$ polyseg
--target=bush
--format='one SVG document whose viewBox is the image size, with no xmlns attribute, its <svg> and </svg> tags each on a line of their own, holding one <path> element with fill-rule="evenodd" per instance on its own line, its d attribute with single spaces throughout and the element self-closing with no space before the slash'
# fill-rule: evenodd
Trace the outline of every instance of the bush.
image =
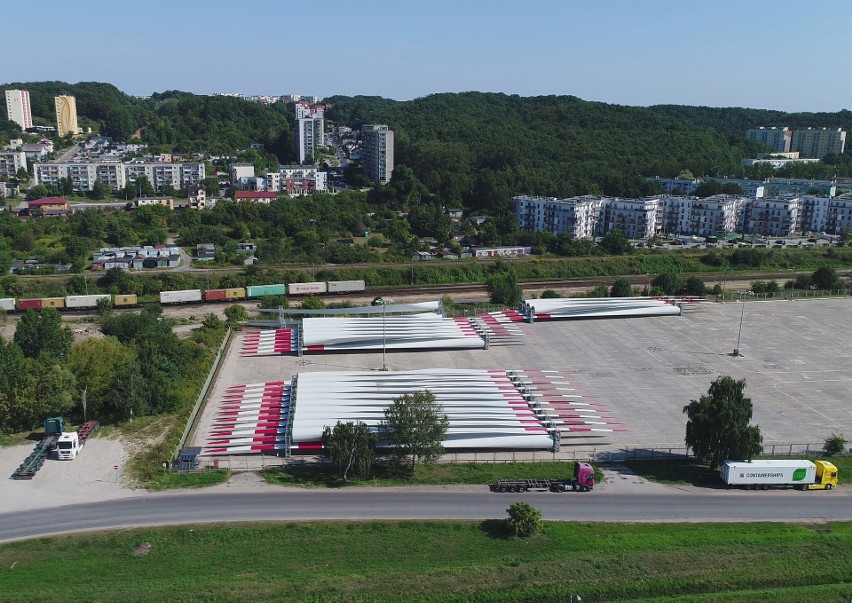
<svg viewBox="0 0 852 603">
<path fill-rule="evenodd" d="M 557 299 L 563 297 L 560 293 L 552 289 L 546 289 L 541 294 L 541 299 Z"/>
<path fill-rule="evenodd" d="M 539 532 L 542 526 L 541 512 L 531 505 L 524 502 L 518 502 L 511 505 L 507 510 L 509 517 L 507 520 L 507 526 L 509 530 L 514 536 L 523 537 L 527 537 Z"/>
<path fill-rule="evenodd" d="M 840 435 L 832 433 L 832 435 L 825 439 L 823 449 L 825 453 L 830 456 L 845 452 L 847 441 L 841 433 Z"/>
</svg>

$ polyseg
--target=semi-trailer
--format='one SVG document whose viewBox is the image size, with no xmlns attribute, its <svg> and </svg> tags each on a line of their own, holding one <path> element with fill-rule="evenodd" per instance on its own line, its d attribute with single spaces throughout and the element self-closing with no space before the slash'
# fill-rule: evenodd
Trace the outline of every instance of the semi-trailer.
<svg viewBox="0 0 852 603">
<path fill-rule="evenodd" d="M 832 462 L 821 460 L 813 462 L 807 460 L 757 460 L 748 462 L 725 461 L 721 469 L 721 478 L 729 486 L 736 486 L 752 489 L 766 489 L 772 487 L 792 487 L 802 490 L 815 490 L 819 489 L 830 490 L 838 486 L 838 469 Z"/>
<path fill-rule="evenodd" d="M 491 491 L 504 493 L 509 492 L 544 491 L 559 492 L 566 492 L 573 491 L 588 492 L 594 488 L 595 478 L 594 468 L 588 463 L 578 461 L 574 463 L 573 478 L 569 479 L 499 479 L 489 487 Z"/>
<path fill-rule="evenodd" d="M 97 421 L 86 421 L 77 432 L 63 432 L 58 439 L 56 446 L 59 460 L 72 460 L 76 458 L 91 435 L 96 430 L 99 425 Z"/>
</svg>

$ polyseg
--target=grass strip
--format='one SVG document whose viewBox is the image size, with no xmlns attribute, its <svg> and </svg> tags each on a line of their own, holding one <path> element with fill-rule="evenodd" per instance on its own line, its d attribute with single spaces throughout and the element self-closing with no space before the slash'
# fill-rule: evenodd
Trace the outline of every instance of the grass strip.
<svg viewBox="0 0 852 603">
<path fill-rule="evenodd" d="M 349 522 L 212 525 L 139 529 L 0 544 L 0 576 L 4 601 L 63 600 L 120 601 L 566 601 L 571 594 L 580 594 L 584 601 L 654 601 L 673 596 L 675 601 L 769 600 L 768 593 L 788 593 L 772 600 L 842 600 L 852 594 L 852 522 L 813 525 L 759 524 L 658 524 L 546 523 L 544 533 L 526 540 L 507 537 L 502 519 L 480 522 Z"/>
<path fill-rule="evenodd" d="M 373 479 L 344 482 L 338 475 L 337 469 L 330 465 L 308 464 L 303 465 L 295 464 L 280 468 L 271 468 L 262 473 L 268 483 L 280 485 L 312 487 L 372 486 L 438 485 L 460 484 L 481 485 L 490 484 L 499 479 L 567 479 L 573 477 L 573 462 L 545 462 L 523 463 L 518 462 L 496 463 L 457 463 L 417 465 L 412 472 L 410 466 L 380 462 L 373 465 Z M 604 476 L 596 466 L 596 481 L 600 482 Z"/>
</svg>

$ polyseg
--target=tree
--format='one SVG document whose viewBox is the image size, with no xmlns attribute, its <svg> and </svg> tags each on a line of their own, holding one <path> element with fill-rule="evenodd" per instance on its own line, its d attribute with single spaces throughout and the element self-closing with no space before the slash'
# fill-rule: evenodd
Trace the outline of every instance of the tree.
<svg viewBox="0 0 852 603">
<path fill-rule="evenodd" d="M 541 293 L 540 298 L 543 299 L 557 299 L 564 297 L 558 291 L 551 289 L 546 289 Z"/>
<path fill-rule="evenodd" d="M 243 322 L 248 319 L 248 313 L 244 306 L 239 304 L 235 304 L 225 309 L 226 325 L 232 328 L 236 326 L 238 323 Z"/>
<path fill-rule="evenodd" d="M 123 367 L 135 361 L 135 353 L 131 347 L 123 345 L 114 337 L 104 337 L 87 339 L 74 345 L 69 356 L 67 366 L 75 376 L 78 390 L 86 390 L 88 416 L 104 417 L 117 412 L 119 408 L 113 386 Z"/>
<path fill-rule="evenodd" d="M 344 481 L 348 481 L 350 473 L 361 479 L 369 479 L 377 438 L 375 432 L 363 422 L 343 422 L 338 421 L 334 428 L 325 425 L 322 436 L 322 443 L 328 455 L 338 468 L 340 475 Z"/>
<path fill-rule="evenodd" d="M 618 278 L 613 284 L 608 295 L 611 297 L 628 297 L 632 296 L 632 286 L 628 279 L 624 278 Z"/>
<path fill-rule="evenodd" d="M 542 525 L 541 512 L 530 504 L 525 502 L 515 502 L 506 510 L 509 516 L 507 520 L 507 526 L 509 530 L 514 536 L 523 537 L 528 537 L 540 531 Z"/>
<path fill-rule="evenodd" d="M 705 282 L 699 277 L 694 276 L 688 278 L 683 285 L 681 290 L 684 295 L 702 296 L 705 295 L 707 291 Z"/>
<path fill-rule="evenodd" d="M 411 458 L 412 469 L 418 461 L 430 463 L 438 459 L 443 452 L 443 442 L 450 421 L 440 404 L 436 402 L 434 394 L 426 390 L 412 394 L 405 394 L 394 399 L 391 405 L 386 408 L 384 414 L 385 418 L 380 425 L 380 431 L 382 438 L 394 451 L 399 458 Z"/>
<path fill-rule="evenodd" d="M 653 279 L 652 284 L 654 288 L 660 290 L 667 295 L 675 295 L 680 291 L 683 285 L 679 277 L 673 273 L 666 273 L 657 276 Z"/>
<path fill-rule="evenodd" d="M 693 400 L 682 409 L 688 416 L 685 441 L 701 461 L 708 461 L 712 470 L 718 468 L 722 462 L 729 459 L 748 460 L 762 451 L 762 437 L 759 426 L 749 426 L 753 410 L 751 399 L 744 396 L 745 380 L 736 380 L 728 376 L 720 376 L 711 384 L 707 394 L 701 396 L 698 401 Z"/>
<path fill-rule="evenodd" d="M 495 266 L 495 272 L 486 280 L 486 285 L 489 292 L 489 296 L 491 303 L 504 305 L 510 307 L 518 307 L 523 300 L 523 291 L 517 283 L 515 274 L 512 269 L 498 262 Z"/>
<path fill-rule="evenodd" d="M 64 360 L 69 354 L 73 337 L 71 330 L 61 325 L 61 316 L 56 309 L 51 308 L 36 312 L 28 309 L 21 318 L 14 335 L 14 340 L 20 347 L 24 355 L 29 358 L 37 358 L 42 354 L 58 360 Z"/>
<path fill-rule="evenodd" d="M 599 246 L 607 253 L 613 255 L 622 255 L 631 253 L 634 250 L 632 246 L 621 230 L 616 229 L 609 232 L 603 237 L 599 243 Z"/>
<path fill-rule="evenodd" d="M 847 441 L 841 433 L 840 435 L 832 433 L 829 437 L 825 439 L 823 450 L 829 456 L 845 452 Z"/>
<path fill-rule="evenodd" d="M 301 306 L 304 309 L 313 309 L 311 310 L 323 309 L 326 307 L 325 303 L 321 298 L 316 295 L 308 295 L 303 299 Z"/>
<path fill-rule="evenodd" d="M 812 276 L 813 284 L 817 290 L 825 290 L 827 291 L 839 289 L 841 286 L 836 272 L 834 268 L 824 266 L 817 269 Z"/>
</svg>

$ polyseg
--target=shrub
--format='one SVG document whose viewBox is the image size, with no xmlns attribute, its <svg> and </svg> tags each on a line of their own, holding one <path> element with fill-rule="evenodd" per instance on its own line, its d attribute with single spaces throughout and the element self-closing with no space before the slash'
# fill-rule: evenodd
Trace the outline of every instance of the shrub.
<svg viewBox="0 0 852 603">
<path fill-rule="evenodd" d="M 546 289 L 541 294 L 541 299 L 557 299 L 563 297 L 560 293 L 552 289 Z"/>
<path fill-rule="evenodd" d="M 825 453 L 830 456 L 845 452 L 847 441 L 841 433 L 840 435 L 832 433 L 832 435 L 825 439 L 823 449 Z"/>
<path fill-rule="evenodd" d="M 509 530 L 514 536 L 523 537 L 528 537 L 540 531 L 542 525 L 541 512 L 530 504 L 523 502 L 518 502 L 511 505 L 507 510 L 509 516 L 507 520 L 507 526 Z"/>
</svg>

